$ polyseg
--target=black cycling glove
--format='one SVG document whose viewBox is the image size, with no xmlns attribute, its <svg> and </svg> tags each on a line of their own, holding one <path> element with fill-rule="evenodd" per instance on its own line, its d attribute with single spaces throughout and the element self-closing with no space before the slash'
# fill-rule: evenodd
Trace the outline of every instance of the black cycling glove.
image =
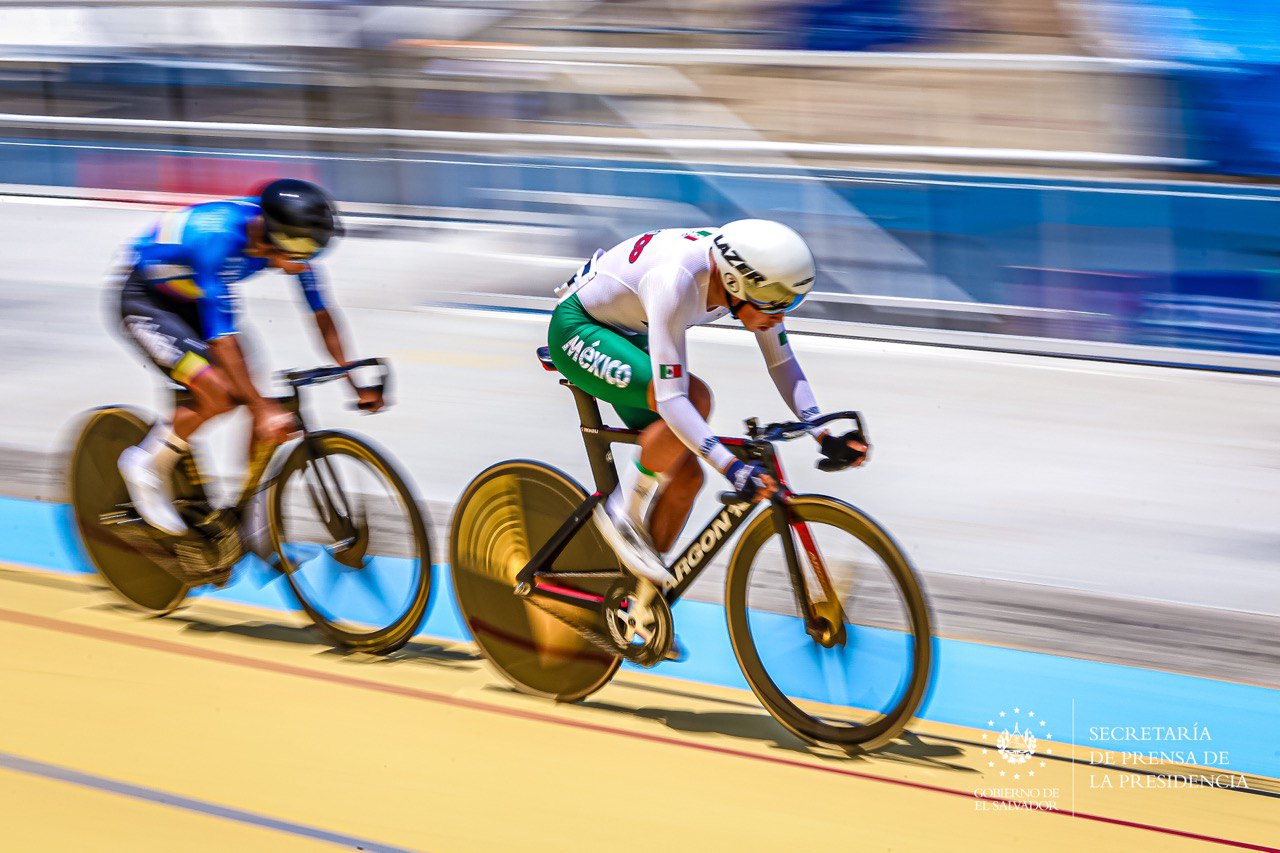
<svg viewBox="0 0 1280 853">
<path fill-rule="evenodd" d="M 845 469 L 855 464 L 865 457 L 867 453 L 855 449 L 849 446 L 848 441 L 853 440 L 866 444 L 865 435 L 859 430 L 855 429 L 843 435 L 838 436 L 830 434 L 823 436 L 820 443 L 820 452 L 824 458 L 819 460 L 816 467 L 824 471 L 836 471 Z"/>
</svg>

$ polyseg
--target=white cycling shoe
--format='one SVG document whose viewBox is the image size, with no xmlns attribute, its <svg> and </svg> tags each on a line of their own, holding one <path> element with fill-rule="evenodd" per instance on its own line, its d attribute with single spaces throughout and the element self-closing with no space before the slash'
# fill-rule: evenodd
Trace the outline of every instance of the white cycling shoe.
<svg viewBox="0 0 1280 853">
<path fill-rule="evenodd" d="M 635 525 L 627 513 L 615 513 L 607 501 L 603 501 L 593 509 L 593 523 L 627 569 L 636 575 L 649 581 L 661 590 L 674 583 L 674 577 L 665 567 L 646 534 Z"/>
<path fill-rule="evenodd" d="M 175 536 L 184 535 L 189 529 L 173 505 L 167 484 L 150 468 L 150 455 L 136 445 L 124 450 L 118 461 L 118 469 L 125 482 L 130 499 L 141 518 L 157 529 Z"/>
</svg>

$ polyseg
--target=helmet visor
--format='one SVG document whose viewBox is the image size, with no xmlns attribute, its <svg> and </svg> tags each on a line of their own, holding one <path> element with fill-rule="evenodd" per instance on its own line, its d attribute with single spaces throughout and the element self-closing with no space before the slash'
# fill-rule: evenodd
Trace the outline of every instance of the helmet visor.
<svg viewBox="0 0 1280 853">
<path fill-rule="evenodd" d="M 310 236 L 291 236 L 282 232 L 273 232 L 269 236 L 272 243 L 282 252 L 292 260 L 307 260 L 317 255 L 323 247 Z"/>
<path fill-rule="evenodd" d="M 763 313 L 770 314 L 780 314 L 792 310 L 804 300 L 806 294 L 796 292 L 781 284 L 772 284 L 763 286 L 755 286 L 749 289 L 745 295 L 747 300 Z"/>
</svg>

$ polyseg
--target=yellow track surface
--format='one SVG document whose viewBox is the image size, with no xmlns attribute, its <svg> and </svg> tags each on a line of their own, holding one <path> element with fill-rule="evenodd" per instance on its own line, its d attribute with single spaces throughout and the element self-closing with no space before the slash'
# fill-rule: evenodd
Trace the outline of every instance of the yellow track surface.
<svg viewBox="0 0 1280 853">
<path fill-rule="evenodd" d="M 1030 811 L 974 798 L 975 789 L 1003 787 L 978 732 L 922 722 L 902 741 L 872 757 L 850 757 L 807 747 L 778 727 L 747 693 L 625 672 L 585 704 L 559 706 L 511 691 L 468 646 L 419 641 L 387 659 L 337 654 L 289 617 L 201 602 L 162 620 L 125 610 L 91 580 L 0 568 L 0 662 L 5 698 L 0 704 L 0 849 L 183 850 L 405 849 L 429 851 L 569 851 L 659 845 L 663 850 L 1016 851 L 1274 849 L 1280 842 L 1280 800 L 1263 792 L 1269 780 L 1249 780 L 1253 793 L 1213 788 L 1130 788 L 1121 783 L 1131 773 L 1072 763 L 1069 746 L 1041 769 L 1036 785 L 1058 789 L 1056 812 Z M 1100 773 L 1113 779 L 1109 789 L 1093 788 Z"/>
</svg>

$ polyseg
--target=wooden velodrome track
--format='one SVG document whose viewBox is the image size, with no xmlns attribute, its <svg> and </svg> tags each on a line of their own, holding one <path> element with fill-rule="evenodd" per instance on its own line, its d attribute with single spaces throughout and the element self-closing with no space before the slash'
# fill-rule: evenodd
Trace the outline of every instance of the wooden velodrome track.
<svg viewBox="0 0 1280 853">
<path fill-rule="evenodd" d="M 1280 805 L 1274 781 L 1250 777 L 1248 788 L 1157 787 L 1149 774 L 1090 765 L 1088 751 L 1060 748 L 1033 785 L 1054 811 L 1026 811 L 978 731 L 921 721 L 904 740 L 868 759 L 815 751 L 789 737 L 746 692 L 628 671 L 583 705 L 556 706 L 511 692 L 466 645 L 421 638 L 391 660 L 338 655 L 287 615 L 203 600 L 165 620 L 140 618 L 81 576 L 0 567 L 0 850 L 193 850 L 318 848 L 575 851 L 619 845 L 685 850 L 782 850 L 819 845 L 841 851 L 1280 849 Z M 1043 661 L 1124 664 L 1118 679 L 1168 672 L 1275 687 L 1274 636 L 1280 598 L 1274 570 L 1280 380 L 805 337 L 795 343 L 826 402 L 872 412 L 878 459 L 855 477 L 820 476 L 802 454 L 790 470 L 798 486 L 863 504 L 899 536 L 930 579 L 946 637 L 1043 652 L 1015 692 L 1056 684 Z M 449 504 L 480 469 L 502 458 L 531 455 L 586 478 L 569 398 L 533 361 L 533 347 L 545 342 L 545 317 L 422 307 L 440 288 L 501 286 L 479 272 L 556 285 L 582 260 L 534 258 L 446 234 L 428 240 L 351 236 L 329 264 L 336 296 L 366 355 L 389 355 L 397 367 L 398 404 L 390 414 L 363 420 L 318 393 L 324 424 L 364 431 L 393 451 L 431 502 Z M 0 198 L 0 221 L 10 238 L 0 296 L 0 393 L 15 401 L 0 438 L 0 491 L 54 501 L 66 500 L 52 480 L 33 481 L 37 463 L 62 471 L 56 448 L 81 410 L 112 401 L 155 406 L 155 387 L 104 324 L 100 272 L 117 247 L 154 218 L 153 208 Z M 746 416 L 781 412 L 769 383 L 736 382 L 744 360 L 759 362 L 748 335 L 701 329 L 692 336 L 701 370 L 717 389 L 716 429 L 732 433 Z M 271 279 L 244 294 L 270 366 L 316 364 L 290 289 Z M 1199 714 L 1214 706 L 1170 676 L 1149 692 L 1137 681 L 1092 686 L 1143 704 L 1114 723 Z M 1279 704 L 1260 701 L 1239 751 L 1275 764 Z M 28 524 L 0 522 L 0 535 L 19 552 L 47 550 Z M 208 438 L 223 475 L 239 466 L 231 428 Z M 978 693 L 989 687 L 961 665 L 953 678 Z M 51 235 L 76 234 L 76 252 L 64 253 Z M 699 582 L 715 600 L 716 580 Z"/>
<path fill-rule="evenodd" d="M 91 578 L 0 568 L 0 670 L 6 687 L 0 709 L 0 849 L 146 849 L 589 850 L 611 843 L 653 844 L 672 850 L 778 850 L 813 844 L 836 850 L 1280 850 L 1280 803 L 1270 780 L 1250 779 L 1250 790 L 1140 785 L 1141 773 L 1096 766 L 1064 744 L 1035 782 L 1054 810 L 1028 810 L 1000 797 L 1001 781 L 977 731 L 920 722 L 907 737 L 872 757 L 850 757 L 808 747 L 792 738 L 762 711 L 749 693 L 627 672 L 586 703 L 562 707 L 512 692 L 467 645 L 418 640 L 387 660 L 332 652 L 291 616 L 204 601 L 160 620 L 124 609 Z"/>
</svg>

